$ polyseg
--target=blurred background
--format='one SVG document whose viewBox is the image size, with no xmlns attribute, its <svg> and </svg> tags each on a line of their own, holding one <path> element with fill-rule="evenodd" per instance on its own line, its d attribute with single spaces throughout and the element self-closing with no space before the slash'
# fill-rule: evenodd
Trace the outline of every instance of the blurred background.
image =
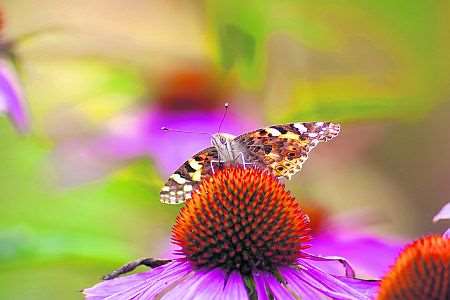
<svg viewBox="0 0 450 300">
<path fill-rule="evenodd" d="M 209 145 L 209 137 L 200 135 L 160 132 L 161 125 L 186 130 L 216 132 L 225 101 L 230 103 L 230 112 L 224 122 L 223 131 L 237 134 L 270 124 L 317 120 L 342 122 L 342 133 L 337 139 L 316 148 L 300 174 L 287 184 L 298 200 L 321 208 L 329 217 L 356 214 L 370 215 L 369 222 L 373 232 L 409 239 L 430 232 L 441 232 L 444 226 L 431 223 L 432 216 L 450 199 L 450 73 L 450 32 L 448 28 L 450 5 L 447 1 L 199 1 L 102 0 L 98 1 L 3 0 L 1 4 L 0 41 L 1 61 L 10 64 L 9 73 L 20 80 L 20 106 L 25 115 L 18 123 L 8 110 L 0 119 L 0 299 L 82 299 L 80 290 L 97 282 L 101 276 L 128 261 L 141 256 L 164 257 L 169 241 L 170 230 L 180 206 L 160 205 L 159 190 L 167 176 L 191 155 Z"/>
</svg>

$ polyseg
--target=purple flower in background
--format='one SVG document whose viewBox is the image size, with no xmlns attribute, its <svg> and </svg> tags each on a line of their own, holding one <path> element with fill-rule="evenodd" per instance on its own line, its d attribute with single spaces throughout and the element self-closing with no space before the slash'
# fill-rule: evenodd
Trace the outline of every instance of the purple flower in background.
<svg viewBox="0 0 450 300">
<path fill-rule="evenodd" d="M 311 238 L 309 218 L 301 209 L 299 204 L 276 178 L 266 172 L 254 168 L 229 167 L 216 172 L 209 178 L 203 181 L 192 197 L 180 211 L 172 231 L 172 242 L 180 247 L 177 258 L 170 261 L 165 261 L 150 271 L 105 281 L 83 291 L 87 300 L 114 299 L 177 299 L 311 299 L 372 299 L 379 281 L 363 280 L 356 278 L 353 270 L 345 258 L 333 256 L 327 257 L 312 255 L 306 252 Z M 325 263 L 339 262 L 344 268 L 343 274 L 331 274 L 316 266 L 318 262 Z M 132 270 L 128 266 L 121 270 L 127 271 Z M 116 272 L 108 279 L 123 272 Z"/>
<path fill-rule="evenodd" d="M 7 60 L 0 57 L 0 114 L 4 113 L 10 118 L 12 122 L 20 132 L 24 132 L 28 130 L 28 120 L 24 105 L 25 102 L 23 93 L 20 86 L 18 78 L 12 65 Z"/>
<path fill-rule="evenodd" d="M 121 120 L 111 126 L 110 133 L 98 139 L 93 146 L 95 152 L 121 160 L 125 160 L 149 154 L 159 169 L 166 175 L 177 168 L 195 153 L 204 148 L 210 146 L 210 135 L 191 133 L 180 133 L 160 130 L 162 126 L 197 132 L 215 133 L 224 112 L 223 105 L 214 110 L 171 111 L 155 106 L 140 114 L 135 116 L 134 120 Z M 237 112 L 229 112 L 222 127 L 221 131 L 237 134 L 255 128 L 256 121 Z"/>
<path fill-rule="evenodd" d="M 305 211 L 311 220 L 312 236 L 310 252 L 319 255 L 336 255 L 344 257 L 351 261 L 353 266 L 358 274 L 363 274 L 370 277 L 379 278 L 387 272 L 404 246 L 405 242 L 403 239 L 395 238 L 390 238 L 366 232 L 367 224 L 367 215 L 360 216 L 353 214 L 350 215 L 332 216 L 323 208 L 309 201 L 303 207 Z M 325 265 L 322 267 L 332 272 L 337 269 Z M 370 259 L 366 258 L 370 255 Z"/>
<path fill-rule="evenodd" d="M 101 133 L 95 136 L 66 139 L 59 141 L 55 154 L 56 166 L 60 169 L 63 181 L 67 184 L 72 184 L 99 177 L 113 168 L 132 159 L 149 156 L 155 163 L 162 175 L 167 176 L 194 154 L 210 145 L 210 135 L 191 133 L 164 132 L 161 127 L 167 127 L 186 131 L 216 133 L 224 112 L 224 105 L 229 99 L 229 93 L 225 83 L 219 84 L 220 80 L 212 71 L 204 68 L 199 67 L 191 70 L 179 70 L 161 80 L 152 104 L 142 107 L 137 111 L 122 115 L 111 121 Z M 248 112 L 243 108 L 231 102 L 231 107 L 221 127 L 221 131 L 236 134 L 255 129 L 259 123 L 255 117 L 250 117 Z M 258 115 L 253 111 L 252 116 Z"/>
</svg>

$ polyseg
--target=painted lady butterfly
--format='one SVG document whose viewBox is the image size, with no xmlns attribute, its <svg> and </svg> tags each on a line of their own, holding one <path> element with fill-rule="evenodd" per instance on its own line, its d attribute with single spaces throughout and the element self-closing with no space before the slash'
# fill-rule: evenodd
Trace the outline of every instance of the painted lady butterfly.
<svg viewBox="0 0 450 300">
<path fill-rule="evenodd" d="M 292 175 L 301 170 L 302 165 L 306 160 L 310 151 L 320 142 L 327 141 L 337 136 L 341 125 L 329 122 L 299 122 L 282 125 L 276 125 L 249 132 L 236 137 L 226 133 L 219 133 L 212 135 L 211 141 L 213 146 L 205 149 L 196 154 L 173 173 L 161 190 L 160 195 L 161 202 L 169 204 L 179 204 L 191 198 L 191 194 L 204 177 L 214 173 L 214 168 L 220 167 L 224 163 L 238 163 L 244 166 L 253 166 L 270 170 L 276 177 L 290 179 Z"/>
</svg>

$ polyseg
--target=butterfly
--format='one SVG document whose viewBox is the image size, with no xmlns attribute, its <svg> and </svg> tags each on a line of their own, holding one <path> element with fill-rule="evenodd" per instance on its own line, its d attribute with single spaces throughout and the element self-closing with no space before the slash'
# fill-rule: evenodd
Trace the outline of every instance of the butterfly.
<svg viewBox="0 0 450 300">
<path fill-rule="evenodd" d="M 160 201 L 167 204 L 177 204 L 182 203 L 191 198 L 193 192 L 204 177 L 214 174 L 215 170 L 225 164 L 239 164 L 244 167 L 251 166 L 269 170 L 275 177 L 288 179 L 301 170 L 303 163 L 307 160 L 309 152 L 321 142 L 331 140 L 340 133 L 340 124 L 328 122 L 299 122 L 287 124 L 270 126 L 236 136 L 226 133 L 217 133 L 212 135 L 211 140 L 212 146 L 201 151 L 188 160 L 171 175 L 160 191 Z"/>
</svg>

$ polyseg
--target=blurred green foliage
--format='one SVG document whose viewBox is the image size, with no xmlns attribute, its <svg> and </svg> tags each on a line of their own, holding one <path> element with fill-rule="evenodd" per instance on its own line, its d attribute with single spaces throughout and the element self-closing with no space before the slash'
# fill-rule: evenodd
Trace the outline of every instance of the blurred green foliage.
<svg viewBox="0 0 450 300">
<path fill-rule="evenodd" d="M 208 1 L 209 20 L 212 30 L 212 46 L 218 66 L 236 76 L 244 87 L 257 89 L 270 84 L 271 73 L 277 71 L 281 76 L 280 81 L 288 81 L 290 91 L 276 90 L 286 82 L 276 82 L 272 98 L 266 96 L 268 117 L 274 121 L 331 119 L 336 120 L 360 120 L 386 118 L 414 118 L 430 111 L 435 105 L 443 91 L 447 91 L 448 70 L 441 64 L 447 54 L 441 48 L 449 46 L 442 33 L 446 30 L 439 22 L 440 18 L 445 18 L 444 6 L 440 2 L 420 1 L 406 1 L 367 1 L 363 2 L 343 1 Z M 295 42 L 286 43 L 288 49 L 274 50 L 279 37 L 286 37 Z M 288 65 L 300 59 L 305 61 L 294 70 Z M 279 57 L 271 60 L 275 52 Z M 294 56 L 288 53 L 294 50 Z M 279 66 L 280 62 L 286 66 Z"/>
<path fill-rule="evenodd" d="M 51 175 L 42 168 L 45 164 L 51 149 L 32 137 L 18 136 L 3 117 L 0 121 L 0 131 L 2 135 L 0 142 L 0 156 L 3 162 L 0 170 L 2 215 L 0 219 L 0 286 L 20 286 L 20 289 L 0 289 L 0 299 L 18 299 L 61 298 L 57 295 L 66 295 L 63 299 L 80 299 L 77 291 L 96 282 L 101 274 L 111 271 L 111 265 L 119 265 L 138 256 L 156 255 L 166 247 L 166 236 L 170 228 L 160 225 L 172 223 L 177 208 L 169 207 L 162 209 L 159 202 L 158 193 L 161 181 L 147 161 L 136 162 L 119 170 L 104 180 L 73 189 L 63 190 L 56 188 Z M 65 287 L 70 291 L 59 294 Z M 149 253 L 142 253 L 144 248 Z M 67 278 L 66 283 L 60 278 Z"/>
</svg>

